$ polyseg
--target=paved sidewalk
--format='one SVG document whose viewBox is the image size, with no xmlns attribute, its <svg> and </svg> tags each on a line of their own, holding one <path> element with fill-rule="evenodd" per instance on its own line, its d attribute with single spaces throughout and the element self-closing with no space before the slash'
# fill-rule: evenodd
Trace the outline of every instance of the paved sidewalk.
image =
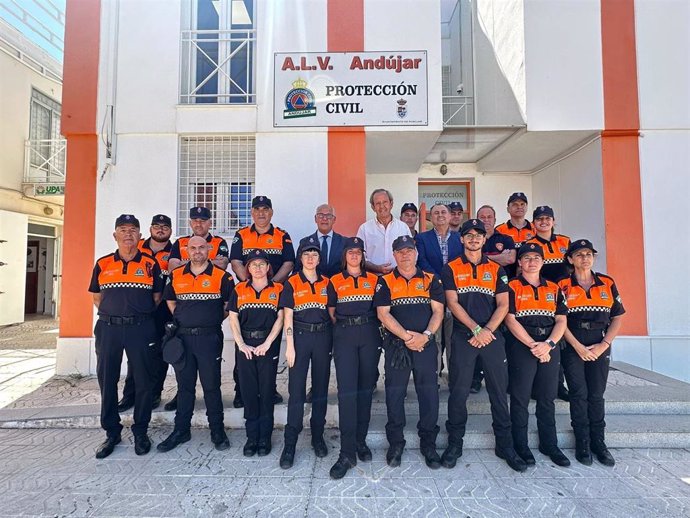
<svg viewBox="0 0 690 518">
<path fill-rule="evenodd" d="M 278 467 L 278 447 L 268 457 L 247 459 L 242 456 L 243 433 L 231 432 L 231 448 L 224 453 L 213 450 L 206 430 L 193 430 L 193 440 L 168 453 L 153 452 L 137 458 L 128 432 L 109 459 L 97 461 L 93 452 L 102 439 L 102 432 L 81 430 L 0 430 L 0 516 L 172 516 L 269 516 L 292 517 L 331 516 L 534 517 L 538 516 L 668 518 L 690 517 L 690 450 L 613 450 L 618 465 L 609 469 L 599 464 L 587 468 L 575 463 L 569 468 L 558 468 L 537 452 L 537 465 L 521 475 L 512 471 L 489 450 L 467 450 L 455 470 L 428 470 L 417 450 L 405 451 L 401 468 L 391 469 L 385 463 L 383 450 L 374 450 L 374 462 L 360 464 L 339 482 L 330 480 L 327 472 L 337 456 L 337 441 L 331 436 L 327 440 L 331 449 L 326 459 L 317 459 L 308 447 L 308 437 L 301 438 L 294 468 L 285 472 Z M 169 430 L 154 430 L 151 437 L 157 444 Z M 281 442 L 275 433 L 274 446 Z"/>
</svg>

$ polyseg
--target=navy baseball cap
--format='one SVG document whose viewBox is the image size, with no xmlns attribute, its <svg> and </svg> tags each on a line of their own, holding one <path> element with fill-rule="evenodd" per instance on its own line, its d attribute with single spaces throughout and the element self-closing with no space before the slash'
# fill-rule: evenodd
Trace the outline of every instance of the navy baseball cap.
<svg viewBox="0 0 690 518">
<path fill-rule="evenodd" d="M 554 212 L 552 208 L 548 206 L 538 206 L 533 212 L 533 219 L 536 219 L 544 215 L 549 216 L 552 218 L 556 218 Z"/>
<path fill-rule="evenodd" d="M 198 219 L 207 220 L 211 219 L 211 212 L 208 208 L 199 206 L 200 207 L 194 207 L 190 209 L 189 216 L 190 219 Z"/>
<path fill-rule="evenodd" d="M 447 207 L 449 211 L 455 211 L 459 210 L 460 211 L 464 211 L 464 209 L 461 203 L 456 201 L 447 204 Z"/>
<path fill-rule="evenodd" d="M 271 199 L 265 196 L 257 196 L 252 199 L 252 203 L 251 206 L 252 208 L 265 207 L 272 209 L 272 204 Z"/>
<path fill-rule="evenodd" d="M 362 239 L 358 237 L 349 237 L 344 240 L 343 250 L 357 249 L 364 251 L 364 243 Z"/>
<path fill-rule="evenodd" d="M 307 251 L 316 251 L 320 252 L 320 247 L 317 240 L 312 236 L 304 239 L 300 242 L 297 255 L 301 255 L 303 253 Z"/>
<path fill-rule="evenodd" d="M 248 265 L 251 261 L 256 260 L 263 260 L 270 263 L 268 256 L 263 250 L 259 249 L 253 249 L 247 256 L 244 260 L 244 266 Z"/>
<path fill-rule="evenodd" d="M 405 212 L 409 210 L 416 212 L 414 213 L 418 213 L 418 209 L 416 205 L 413 203 L 409 202 L 404 204 L 403 203 L 401 210 L 401 215 Z"/>
<path fill-rule="evenodd" d="M 577 250 L 584 248 L 590 249 L 594 254 L 598 253 L 594 247 L 591 241 L 586 239 L 579 239 L 571 242 L 568 248 L 567 253 L 568 256 L 572 256 Z"/>
<path fill-rule="evenodd" d="M 481 220 L 477 219 L 470 219 L 463 223 L 460 232 L 462 237 L 463 236 L 468 233 L 472 230 L 474 230 L 483 235 L 487 234 L 486 233 L 486 229 L 484 224 Z"/>
<path fill-rule="evenodd" d="M 536 253 L 543 258 L 544 257 L 543 248 L 539 244 L 533 243 L 523 243 L 517 252 L 517 256 L 518 260 L 522 255 L 529 253 Z"/>
<path fill-rule="evenodd" d="M 412 248 L 412 249 L 416 248 L 414 238 L 404 235 L 396 238 L 393 243 L 392 246 L 393 251 L 398 251 L 407 248 Z"/>
<path fill-rule="evenodd" d="M 128 214 L 122 214 L 116 218 L 115 224 L 115 228 L 122 225 L 133 225 L 137 228 L 140 228 L 140 224 L 138 220 L 134 215 Z"/>
<path fill-rule="evenodd" d="M 528 203 L 528 201 L 526 195 L 522 192 L 514 192 L 516 193 L 512 193 L 508 199 L 508 204 L 512 203 L 512 202 L 520 200 L 526 202 L 524 203 Z"/>
<path fill-rule="evenodd" d="M 152 217 L 151 225 L 166 225 L 171 227 L 172 223 L 171 218 L 166 215 L 160 214 L 158 214 Z"/>
</svg>

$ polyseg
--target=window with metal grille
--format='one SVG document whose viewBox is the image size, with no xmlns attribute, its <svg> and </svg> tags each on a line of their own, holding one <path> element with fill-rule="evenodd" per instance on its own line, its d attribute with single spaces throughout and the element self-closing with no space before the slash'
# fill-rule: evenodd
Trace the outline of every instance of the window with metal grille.
<svg viewBox="0 0 690 518">
<path fill-rule="evenodd" d="M 64 153 L 56 154 L 59 146 L 57 142 L 61 137 L 60 130 L 61 104 L 35 89 L 32 89 L 31 96 L 30 118 L 29 139 L 32 145 L 30 156 L 31 166 L 38 168 L 48 170 L 51 159 L 58 163 L 57 168 L 64 171 Z"/>
<path fill-rule="evenodd" d="M 230 236 L 239 228 L 251 223 L 251 200 L 253 195 L 255 178 L 255 136 L 235 135 L 231 136 L 182 137 L 180 148 L 178 198 L 178 235 L 189 235 L 189 209 L 195 206 L 204 206 L 210 209 L 213 215 L 211 232 L 215 235 Z"/>
</svg>

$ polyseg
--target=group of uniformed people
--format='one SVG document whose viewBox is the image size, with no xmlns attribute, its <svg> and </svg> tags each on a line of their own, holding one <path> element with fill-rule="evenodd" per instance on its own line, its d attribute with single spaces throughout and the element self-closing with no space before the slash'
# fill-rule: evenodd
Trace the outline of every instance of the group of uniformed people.
<svg viewBox="0 0 690 518">
<path fill-rule="evenodd" d="M 611 344 L 619 331 L 624 310 L 613 279 L 592 270 L 596 250 L 588 239 L 571 240 L 554 232 L 554 211 L 548 206 L 535 209 L 532 223 L 526 219 L 527 197 L 514 192 L 507 201 L 511 220 L 495 228 L 495 209 L 483 205 L 475 218 L 461 223 L 463 208 L 459 203 L 431 206 L 432 229 L 412 236 L 417 212 L 415 204 L 403 204 L 402 219 L 392 217 L 393 196 L 385 189 L 375 189 L 369 200 L 376 217 L 362 225 L 354 238 L 334 233 L 335 209 L 326 203 L 316 208 L 316 232 L 302 239 L 295 254 L 289 234 L 272 224 L 272 200 L 261 195 L 252 199 L 252 225 L 238 230 L 229 249 L 224 239 L 210 235 L 211 213 L 205 206 L 190 209 L 191 235 L 171 244 L 171 218 L 161 214 L 152 219 L 149 239 L 141 239 L 140 224 L 133 215 L 121 215 L 115 222 L 116 251 L 97 260 L 89 289 L 99 313 L 95 329 L 98 379 L 102 397 L 101 422 L 107 438 L 97 449 L 96 458 L 108 457 L 122 438 L 119 412 L 134 405 L 134 451 L 141 456 L 152 448 L 147 432 L 152 408 L 158 407 L 168 364 L 174 366 L 178 393 L 165 407 L 176 411 L 174 431 L 156 447 L 166 452 L 189 440 L 197 377 L 202 385 L 212 442 L 219 451 L 230 447 L 224 426 L 220 367 L 223 345 L 222 321 L 228 317 L 235 344 L 235 407 L 244 407 L 247 437 L 244 456 L 271 453 L 277 368 L 284 333 L 289 371 L 287 417 L 280 467 L 292 468 L 306 403 L 311 403 L 311 444 L 318 458 L 329 454 L 323 436 L 332 356 L 335 364 L 341 438 L 340 456 L 329 472 L 337 480 L 358 462 L 373 459 L 366 442 L 381 350 L 385 353 L 384 367 L 388 449 L 385 458 L 391 467 L 399 466 L 404 449 L 405 401 L 411 373 L 418 400 L 420 449 L 429 468 L 454 467 L 462 453 L 469 393 L 477 390 L 477 373 L 483 373 L 490 400 L 497 455 L 517 472 L 536 462 L 527 441 L 528 402 L 535 398 L 540 451 L 561 467 L 571 464 L 557 444 L 554 412 L 561 364 L 568 384 L 577 461 L 590 465 L 593 453 L 605 466 L 615 463 L 604 441 L 604 399 Z M 443 347 L 447 357 L 449 388 L 447 431 L 449 444 L 441 456 L 437 451 L 439 387 Z M 118 404 L 117 388 L 123 351 L 128 355 L 128 373 L 122 398 Z M 311 388 L 307 390 L 307 372 L 311 372 Z M 226 270 L 229 263 L 237 280 Z"/>
</svg>

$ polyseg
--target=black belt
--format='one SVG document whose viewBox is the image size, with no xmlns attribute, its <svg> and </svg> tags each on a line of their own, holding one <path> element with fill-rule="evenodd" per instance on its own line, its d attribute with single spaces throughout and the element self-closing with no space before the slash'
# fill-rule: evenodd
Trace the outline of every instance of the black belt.
<svg viewBox="0 0 690 518">
<path fill-rule="evenodd" d="M 363 325 L 376 320 L 376 318 L 372 316 L 362 315 L 363 316 L 351 317 L 347 317 L 337 318 L 336 325 L 347 326 Z"/>
<path fill-rule="evenodd" d="M 523 328 L 532 336 L 542 337 L 549 336 L 553 330 L 553 326 L 541 327 L 532 326 L 528 326 L 523 324 Z"/>
<path fill-rule="evenodd" d="M 218 327 L 181 327 L 177 329 L 177 335 L 191 335 L 195 336 L 200 335 L 209 335 L 218 334 L 220 331 Z"/>
<path fill-rule="evenodd" d="M 310 332 L 324 332 L 328 330 L 331 326 L 331 322 L 326 322 L 314 324 L 303 323 L 297 321 L 293 321 L 293 324 L 296 330 L 297 329 Z"/>
<path fill-rule="evenodd" d="M 594 330 L 598 330 L 605 329 L 608 325 L 608 323 L 587 321 L 575 321 L 568 325 L 570 326 L 572 323 L 572 327 L 579 329 Z"/>
<path fill-rule="evenodd" d="M 152 314 L 147 314 L 145 315 L 130 316 L 124 317 L 99 315 L 98 319 L 108 323 L 108 325 L 135 325 L 140 324 L 152 318 Z"/>
<path fill-rule="evenodd" d="M 254 330 L 252 331 L 242 331 L 242 337 L 245 339 L 263 339 L 267 337 L 270 333 L 270 331 L 260 330 Z"/>
</svg>

